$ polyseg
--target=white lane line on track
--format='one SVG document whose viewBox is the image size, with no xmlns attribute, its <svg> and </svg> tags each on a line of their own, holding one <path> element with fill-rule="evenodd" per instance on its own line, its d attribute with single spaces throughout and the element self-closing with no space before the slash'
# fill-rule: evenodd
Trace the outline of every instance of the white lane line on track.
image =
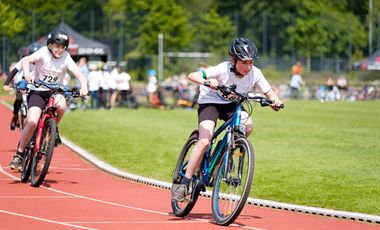
<svg viewBox="0 0 380 230">
<path fill-rule="evenodd" d="M 175 221 L 82 221 L 68 222 L 66 223 L 79 224 L 156 224 L 154 225 L 161 224 L 187 224 L 191 223 L 193 224 L 202 223 L 198 220 L 177 220 Z M 230 224 L 229 227 L 238 227 L 247 229 L 260 230 L 264 230 L 266 229 L 252 227 L 236 224 Z"/>
<path fill-rule="evenodd" d="M 0 213 L 3 213 L 16 216 L 32 219 L 46 222 L 56 224 L 67 226 L 75 228 L 91 230 L 96 230 L 98 229 L 86 227 L 72 224 L 58 221 L 51 220 L 43 218 L 27 215 L 22 214 L 8 211 L 4 210 L 0 210 Z"/>
<path fill-rule="evenodd" d="M 54 192 L 71 196 L 100 203 L 126 208 L 139 211 L 168 216 L 172 216 L 174 215 L 168 213 L 151 210 L 125 205 L 107 201 L 102 200 L 75 194 L 58 190 L 56 189 L 46 187 L 42 185 L 40 187 Z M 230 226 L 241 227 L 241 228 L 257 230 L 266 230 L 264 229 L 258 228 L 242 225 L 235 224 L 231 224 Z M 212 221 L 210 220 L 203 219 L 197 218 L 193 218 L 189 217 L 188 220 L 207 223 L 212 223 Z M 3 170 L 2 166 L 0 164 L 0 172 L 16 180 L 20 179 L 14 176 L 15 175 L 10 174 Z M 187 222 L 184 219 L 184 223 Z"/>
<path fill-rule="evenodd" d="M 51 166 L 48 168 L 52 169 L 67 170 L 82 171 L 93 171 L 97 169 L 92 168 L 77 168 L 61 167 Z"/>
</svg>

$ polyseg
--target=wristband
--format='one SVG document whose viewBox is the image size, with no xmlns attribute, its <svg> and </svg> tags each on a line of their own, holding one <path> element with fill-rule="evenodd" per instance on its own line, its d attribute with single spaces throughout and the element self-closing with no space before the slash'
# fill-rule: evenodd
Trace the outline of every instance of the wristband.
<svg viewBox="0 0 380 230">
<path fill-rule="evenodd" d="M 202 74 L 202 77 L 206 80 L 207 79 L 206 72 L 203 70 L 201 70 Z"/>
</svg>

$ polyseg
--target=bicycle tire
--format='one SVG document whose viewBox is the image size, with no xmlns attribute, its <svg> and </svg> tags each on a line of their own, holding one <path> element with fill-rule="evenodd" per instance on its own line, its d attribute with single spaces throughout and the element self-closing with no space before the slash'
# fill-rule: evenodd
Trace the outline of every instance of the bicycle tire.
<svg viewBox="0 0 380 230">
<path fill-rule="evenodd" d="M 47 119 L 44 124 L 41 140 L 40 146 L 40 150 L 34 154 L 32 162 L 31 173 L 31 186 L 36 187 L 40 186 L 44 180 L 49 168 L 50 163 L 52 158 L 53 152 L 55 146 L 56 132 L 56 123 L 54 119 Z"/>
<path fill-rule="evenodd" d="M 25 183 L 28 182 L 31 172 L 31 160 L 33 156 L 34 150 L 34 144 L 30 143 L 25 150 L 25 151 L 22 163 L 21 175 L 20 176 L 21 182 Z"/>
<path fill-rule="evenodd" d="M 235 140 L 235 148 L 229 151 L 229 157 L 227 165 L 224 163 L 226 155 L 223 158 L 223 160 L 217 172 L 214 184 L 212 198 L 212 214 L 217 224 L 226 226 L 233 222 L 240 214 L 245 204 L 250 192 L 254 174 L 254 150 L 252 145 L 245 137 L 240 137 Z M 227 180 L 223 180 L 223 175 L 227 169 Z"/>
<path fill-rule="evenodd" d="M 184 199 L 186 200 L 182 202 L 171 200 L 171 204 L 172 210 L 175 215 L 179 217 L 183 217 L 189 214 L 193 208 L 199 196 L 201 189 L 199 174 L 195 172 L 194 179 L 190 183 L 191 193 Z M 176 167 L 173 174 L 173 185 L 176 183 L 180 183 L 182 178 L 180 174 L 184 175 L 186 171 L 186 167 L 187 161 L 191 151 L 198 141 L 198 136 L 199 138 L 198 132 L 193 132 L 185 143 L 178 158 L 177 162 Z"/>
<path fill-rule="evenodd" d="M 21 106 L 18 112 L 18 125 L 21 132 L 24 129 L 25 125 L 26 116 L 27 108 L 24 104 L 21 104 Z"/>
</svg>

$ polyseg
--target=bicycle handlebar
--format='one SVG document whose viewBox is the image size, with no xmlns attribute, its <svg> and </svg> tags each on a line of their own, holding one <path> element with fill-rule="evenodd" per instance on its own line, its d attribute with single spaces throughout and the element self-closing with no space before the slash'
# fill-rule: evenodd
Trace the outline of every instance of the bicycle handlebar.
<svg viewBox="0 0 380 230">
<path fill-rule="evenodd" d="M 79 91 L 78 88 L 75 87 L 69 90 L 63 90 L 59 84 L 49 84 L 45 82 L 41 81 L 36 81 L 38 82 L 31 83 L 29 84 L 33 84 L 36 88 L 40 88 L 38 87 L 43 86 L 51 90 L 55 93 L 61 93 L 59 92 L 65 93 L 69 93 L 70 95 L 71 96 L 75 98 L 80 97 L 84 98 L 82 99 L 86 99 L 86 97 L 85 96 L 81 96 Z"/>
<path fill-rule="evenodd" d="M 229 86 L 223 85 L 219 85 L 215 88 L 218 90 L 223 94 L 223 97 L 226 97 L 231 94 L 235 94 L 236 95 L 242 99 L 242 101 L 249 100 L 251 100 L 260 103 L 260 104 L 262 107 L 266 106 L 270 106 L 277 109 L 282 108 L 280 109 L 284 108 L 284 104 L 282 104 L 279 106 L 275 106 L 273 105 L 273 101 L 265 97 L 261 96 L 251 96 L 249 92 L 246 96 L 236 91 L 236 85 L 232 84 L 234 85 Z M 210 83 L 206 81 L 204 84 L 206 86 L 211 88 L 211 87 Z"/>
</svg>

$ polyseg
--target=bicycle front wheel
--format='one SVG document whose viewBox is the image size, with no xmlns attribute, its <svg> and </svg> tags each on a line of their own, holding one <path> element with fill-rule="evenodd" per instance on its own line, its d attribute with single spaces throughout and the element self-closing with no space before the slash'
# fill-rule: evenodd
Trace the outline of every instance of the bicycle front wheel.
<svg viewBox="0 0 380 230">
<path fill-rule="evenodd" d="M 245 138 L 239 138 L 235 140 L 235 147 L 230 150 L 228 159 L 225 159 L 226 154 L 215 177 L 212 199 L 212 210 L 213 216 L 217 224 L 222 225 L 228 225 L 234 221 L 238 217 L 244 206 L 249 195 L 254 174 L 254 152 L 252 144 Z"/>
<path fill-rule="evenodd" d="M 21 132 L 24 129 L 25 125 L 26 118 L 27 114 L 27 107 L 23 104 L 22 104 L 19 110 L 18 117 L 18 124 Z"/>
<path fill-rule="evenodd" d="M 32 161 L 31 174 L 31 185 L 34 187 L 39 187 L 43 182 L 48 171 L 49 166 L 52 158 L 53 152 L 55 146 L 56 132 L 56 124 L 55 120 L 51 119 L 46 119 L 42 133 L 40 146 L 40 150 L 34 154 Z"/>
<path fill-rule="evenodd" d="M 198 198 L 201 189 L 200 180 L 197 175 L 199 174 L 196 172 L 190 184 L 190 192 L 187 196 L 184 201 L 180 202 L 175 200 L 171 200 L 172 211 L 175 215 L 179 217 L 183 217 L 190 213 L 196 202 Z M 187 168 L 188 158 L 193 149 L 198 141 L 198 133 L 194 132 L 188 139 L 182 149 L 177 162 L 176 167 L 173 174 L 173 185 L 180 183 L 185 174 Z"/>
<path fill-rule="evenodd" d="M 30 176 L 31 170 L 31 161 L 34 151 L 34 146 L 33 144 L 29 144 L 25 150 L 23 159 L 22 163 L 21 176 L 20 175 L 21 182 L 26 183 L 28 180 Z"/>
</svg>

